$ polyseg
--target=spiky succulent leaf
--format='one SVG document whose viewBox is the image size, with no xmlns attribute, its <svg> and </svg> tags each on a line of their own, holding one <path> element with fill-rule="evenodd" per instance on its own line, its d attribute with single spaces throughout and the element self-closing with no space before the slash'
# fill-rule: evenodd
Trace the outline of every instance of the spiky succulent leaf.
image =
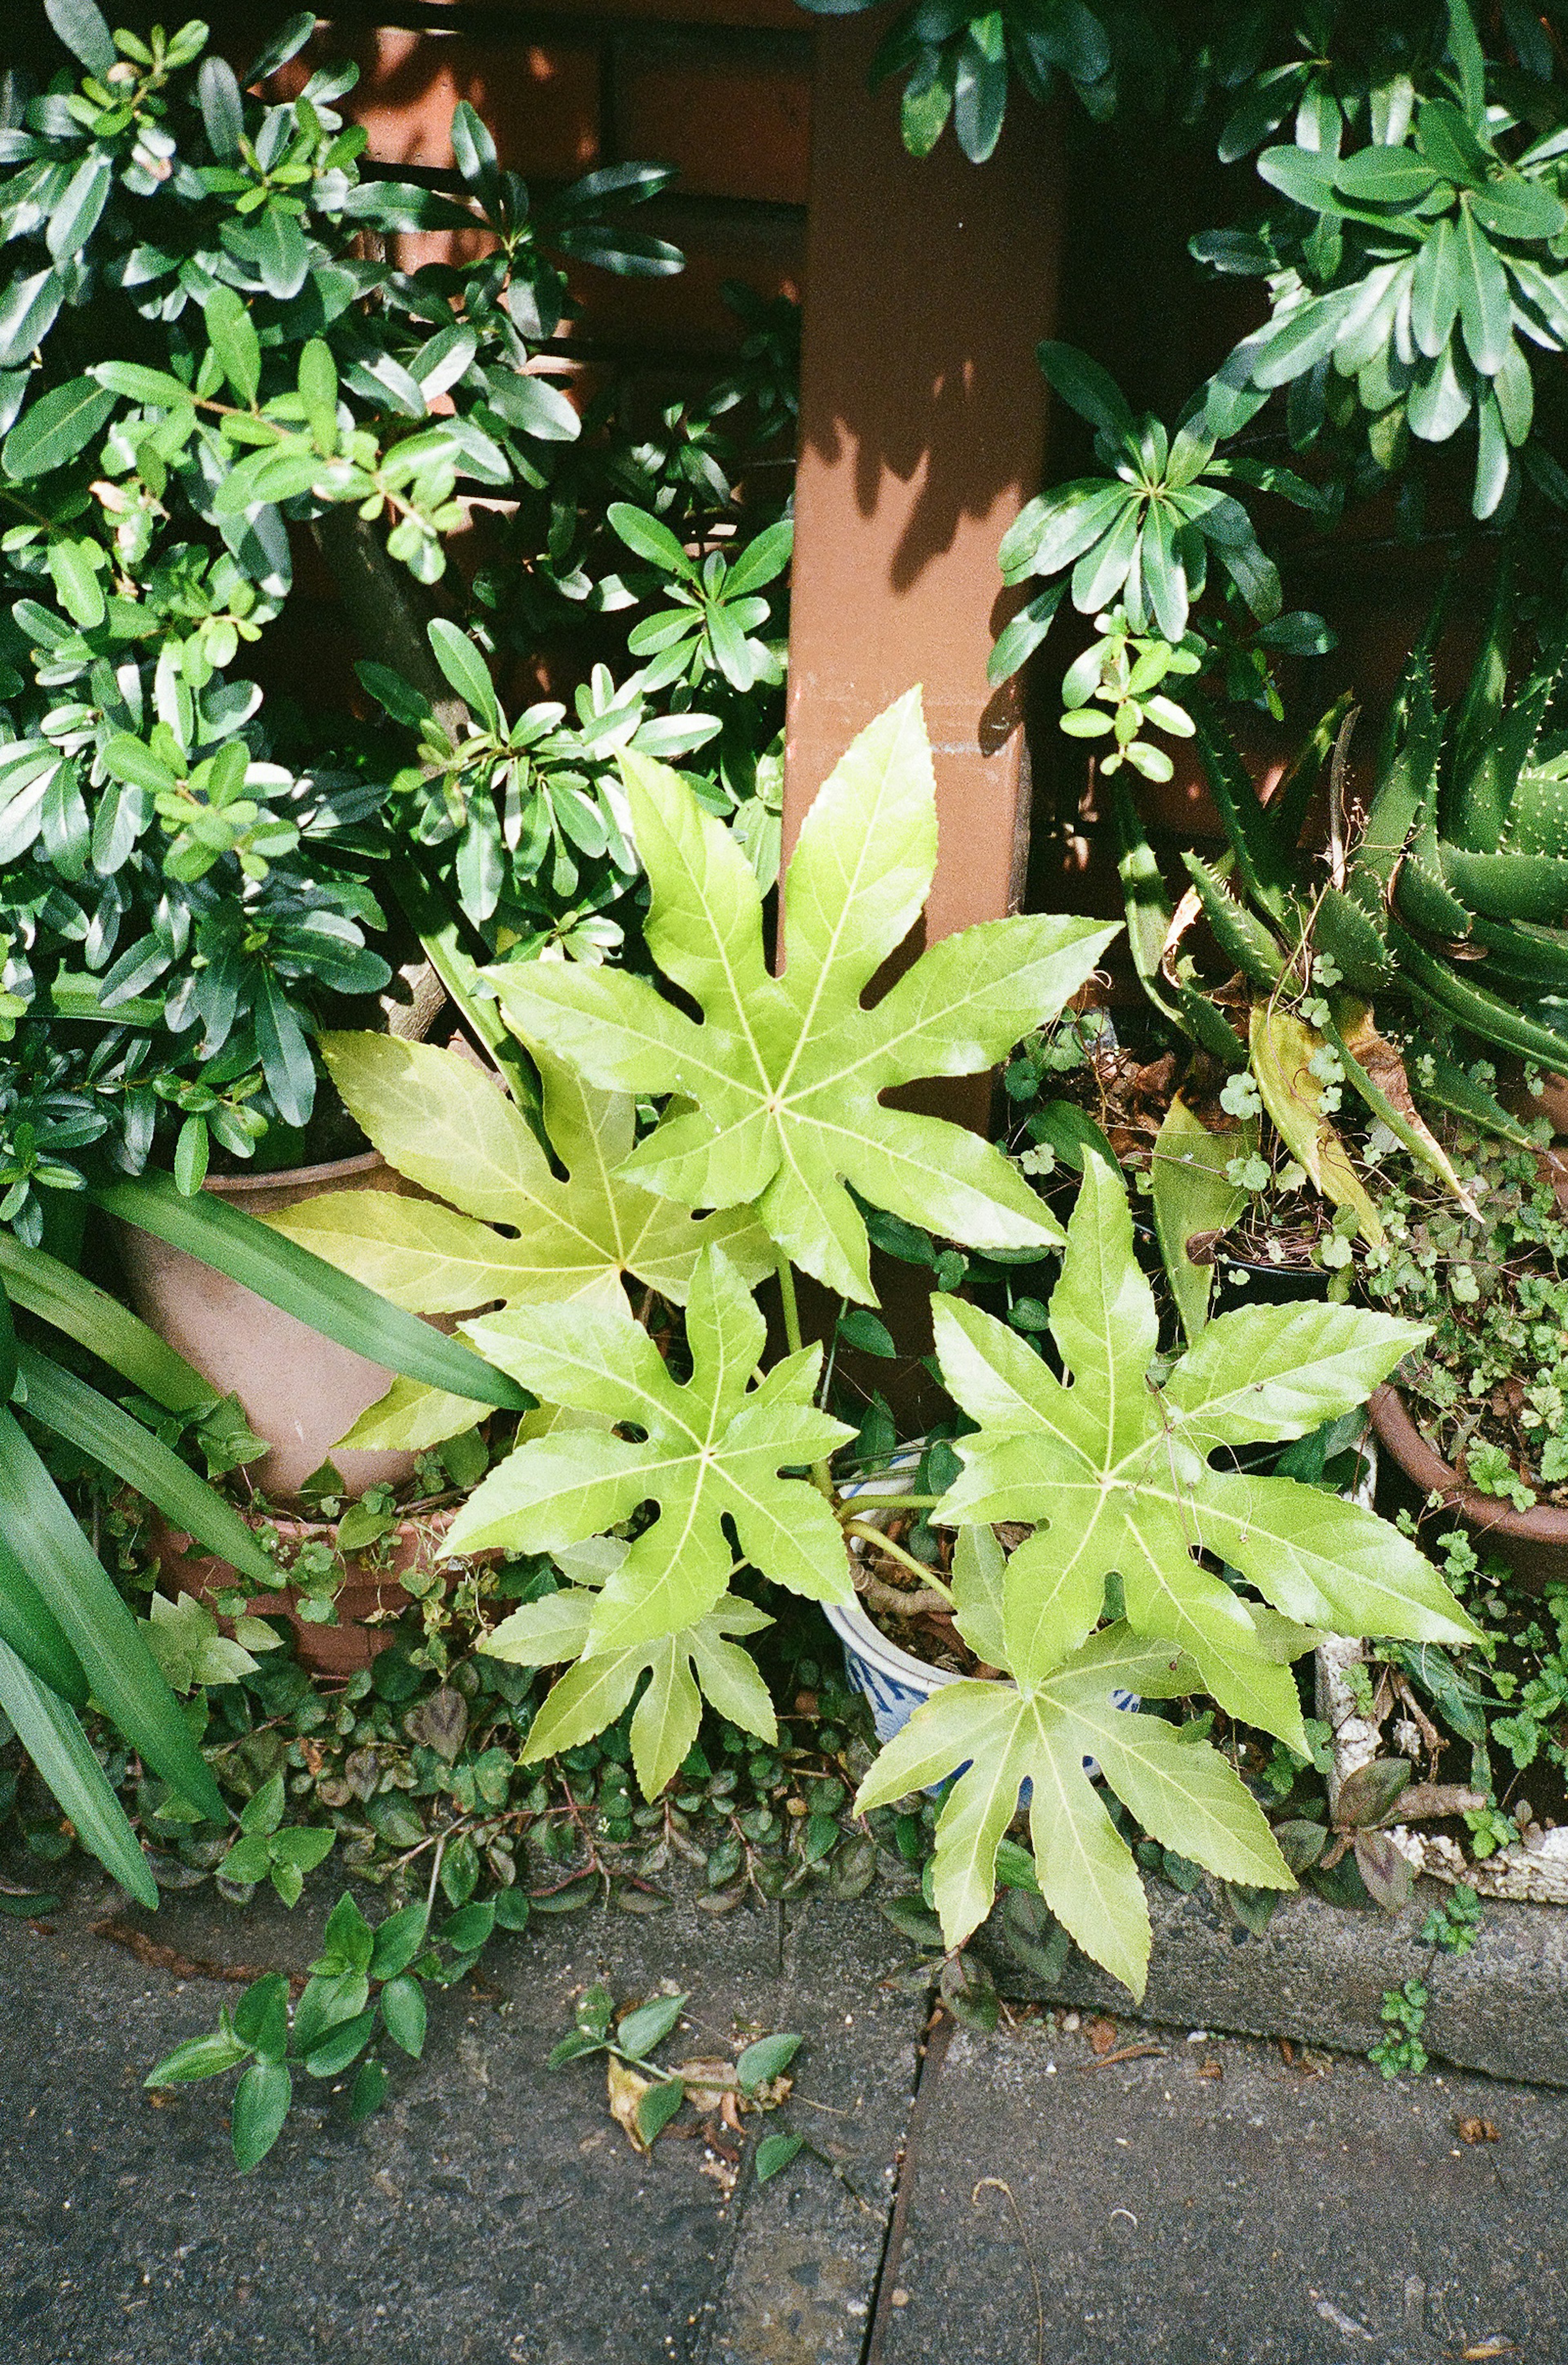
<svg viewBox="0 0 1568 2365">
<path fill-rule="evenodd" d="M 999 1250 L 1047 1244 L 1059 1236 L 1042 1203 L 995 1148 L 960 1126 L 882 1105 L 883 1092 L 924 1077 L 980 1072 L 1066 1003 L 1116 931 L 1079 918 L 1018 917 L 983 924 L 934 946 L 868 1010 L 861 1000 L 875 973 L 917 922 L 935 869 L 935 790 L 917 691 L 909 693 L 861 734 L 814 800 L 784 886 L 785 972 L 776 979 L 766 969 L 759 885 L 732 837 L 674 773 L 634 755 L 622 758 L 637 843 L 653 889 L 645 940 L 663 974 L 702 1011 L 700 1024 L 647 981 L 621 970 L 532 961 L 489 971 L 505 1015 L 526 1045 L 551 1048 L 603 1088 L 675 1094 L 686 1103 L 629 1159 L 623 1173 L 685 1207 L 729 1208 L 752 1201 L 773 1240 L 796 1262 L 837 1292 L 874 1304 L 865 1227 L 846 1183 L 869 1202 L 941 1236 Z"/>
<path fill-rule="evenodd" d="M 1294 1437 L 1360 1405 L 1420 1336 L 1407 1323 L 1326 1303 L 1246 1309 L 1209 1322 L 1160 1391 L 1148 1378 L 1156 1341 L 1155 1302 L 1135 1259 L 1126 1190 L 1105 1161 L 1089 1157 L 1048 1318 L 1068 1377 L 1059 1381 L 1018 1334 L 977 1307 L 946 1295 L 934 1303 L 937 1350 L 949 1389 L 979 1428 L 955 1444 L 964 1469 L 935 1516 L 947 1523 L 1025 1521 L 1036 1530 L 1008 1562 L 1002 1620 L 1006 1664 L 1025 1686 L 1040 1682 L 1081 1645 L 1103 1614 L 1107 1576 L 1119 1575 L 1131 1627 L 1186 1652 L 1222 1707 L 1306 1754 L 1290 1659 L 1309 1644 L 1314 1628 L 1431 1640 L 1474 1640 L 1474 1628 L 1415 1545 L 1372 1514 L 1291 1480 L 1210 1468 L 1216 1447 Z M 1201 1564 L 1200 1552 L 1218 1558 L 1256 1587 L 1268 1609 Z"/>
<path fill-rule="evenodd" d="M 778 1474 L 823 1458 L 854 1432 L 815 1409 L 812 1400 L 822 1351 L 814 1347 L 778 1363 L 757 1387 L 748 1385 L 765 1349 L 765 1323 L 741 1277 L 722 1250 L 708 1248 L 697 1264 L 686 1314 L 692 1375 L 684 1384 L 673 1377 L 651 1338 L 623 1309 L 579 1302 L 547 1307 L 519 1306 L 464 1327 L 483 1353 L 549 1403 L 642 1431 L 637 1442 L 602 1429 L 565 1429 L 522 1443 L 484 1479 L 460 1512 L 446 1540 L 449 1554 L 492 1547 L 525 1552 L 554 1551 L 616 1529 L 651 1502 L 659 1515 L 639 1533 L 594 1606 L 586 1647 L 590 1659 L 678 1632 L 707 1615 L 725 1592 L 734 1561 L 722 1522 L 733 1519 L 744 1556 L 765 1575 L 816 1600 L 847 1602 L 852 1595 L 841 1528 L 813 1484 Z"/>
<path fill-rule="evenodd" d="M 1159 1699 L 1196 1687 L 1197 1672 L 1170 1645 L 1143 1641 L 1120 1622 L 1095 1635 L 1048 1674 L 1016 1685 L 967 1680 L 942 1687 L 882 1751 L 857 1794 L 856 1810 L 863 1813 L 963 1768 L 945 1802 L 937 1822 L 934 1886 L 946 1944 L 958 1947 L 989 1911 L 994 1896 L 997 1845 L 1017 1809 L 1022 1784 L 1031 1784 L 1030 1829 L 1036 1875 L 1044 1900 L 1080 1945 L 1141 1997 L 1151 1943 L 1148 1910 L 1133 1855 L 1117 1832 L 1083 1762 L 1091 1757 L 1147 1832 L 1222 1877 L 1286 1890 L 1294 1885 L 1260 1810 L 1224 1757 L 1205 1743 L 1182 1742 L 1170 1724 L 1115 1707 L 1117 1690 Z"/>
</svg>

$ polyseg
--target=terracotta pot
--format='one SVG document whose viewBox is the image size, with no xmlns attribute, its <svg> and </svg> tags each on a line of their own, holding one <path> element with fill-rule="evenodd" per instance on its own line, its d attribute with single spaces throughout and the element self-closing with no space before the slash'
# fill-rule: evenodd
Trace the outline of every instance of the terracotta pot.
<svg viewBox="0 0 1568 2365">
<path fill-rule="evenodd" d="M 297 1657 L 302 1664 L 323 1675 L 346 1676 L 364 1669 L 393 1639 L 390 1631 L 363 1622 L 382 1612 L 400 1613 L 410 1598 L 402 1580 L 406 1575 L 442 1566 L 450 1585 L 460 1568 L 495 1559 L 494 1552 L 444 1564 L 438 1561 L 442 1544 L 455 1515 L 455 1507 L 447 1507 L 423 1518 L 403 1519 L 376 1547 L 342 1555 L 346 1575 L 335 1597 L 339 1621 L 334 1625 L 317 1624 L 299 1616 L 296 1589 L 257 1594 L 247 1602 L 247 1613 L 258 1617 L 286 1616 L 293 1629 Z M 173 1528 L 155 1513 L 149 1526 L 150 1542 L 160 1569 L 160 1589 L 173 1599 L 184 1591 L 204 1601 L 235 1586 L 237 1574 L 229 1563 L 194 1544 L 189 1534 Z M 286 1560 L 309 1541 L 335 1544 L 336 1523 L 243 1514 L 250 1526 L 275 1529 Z"/>
<path fill-rule="evenodd" d="M 413 1474 L 416 1456 L 402 1451 L 334 1452 L 335 1442 L 391 1384 L 394 1373 L 337 1344 L 179 1249 L 127 1224 L 117 1228 L 134 1308 L 221 1394 L 237 1395 L 252 1429 L 272 1448 L 264 1459 L 249 1466 L 253 1482 L 274 1499 L 294 1498 L 303 1482 L 330 1456 L 352 1496 L 376 1483 L 401 1485 Z M 203 1187 L 252 1215 L 266 1215 L 332 1191 L 359 1190 L 420 1195 L 375 1152 L 282 1173 L 209 1177 Z"/>
<path fill-rule="evenodd" d="M 1410 1481 L 1428 1495 L 1435 1491 L 1483 1549 L 1498 1553 L 1526 1586 L 1540 1592 L 1550 1580 L 1568 1581 L 1568 1508 L 1541 1504 L 1524 1513 L 1493 1496 L 1466 1485 L 1421 1435 L 1397 1387 L 1386 1383 L 1375 1391 L 1369 1403 L 1369 1417 L 1381 1443 Z"/>
</svg>

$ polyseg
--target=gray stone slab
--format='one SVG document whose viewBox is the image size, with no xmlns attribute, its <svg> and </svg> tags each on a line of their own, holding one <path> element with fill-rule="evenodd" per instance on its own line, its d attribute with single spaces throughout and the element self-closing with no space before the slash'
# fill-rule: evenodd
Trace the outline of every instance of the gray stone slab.
<svg viewBox="0 0 1568 2365">
<path fill-rule="evenodd" d="M 425 2061 L 398 2069 L 389 2105 L 356 2129 L 337 2100 L 309 2081 L 275 2150 L 248 2180 L 237 2177 L 228 2148 L 225 2087 L 186 2088 L 155 2104 L 140 2081 L 162 2051 L 207 2025 L 234 1988 L 174 1978 L 87 1932 L 108 1900 L 88 1885 L 49 1935 L 0 1921 L 0 2354 L 16 2365 L 644 2365 L 698 2356 L 747 2358 L 757 2271 L 745 2263 L 754 2205 L 794 2241 L 801 2291 L 835 2290 L 857 2354 L 880 2246 L 922 2004 L 889 2001 L 864 2055 L 855 2028 L 824 2023 L 826 2006 L 846 2023 L 898 1942 L 871 1911 L 840 1912 L 834 1978 L 812 1958 L 808 1995 L 785 1962 L 778 1909 L 746 1909 L 718 1921 L 689 1907 L 652 1920 L 598 1911 L 538 1922 L 525 1938 L 493 1943 L 482 1987 L 434 1999 Z M 802 2029 L 800 2124 L 821 2119 L 847 2180 L 807 2158 L 768 2188 L 724 2190 L 697 2141 L 662 2140 L 651 2160 L 639 2159 L 606 2114 L 602 2067 L 588 2061 L 549 2074 L 543 2057 L 570 2018 L 572 1993 L 602 1975 L 621 2000 L 672 1978 L 690 1989 L 690 2054 L 728 2052 L 736 2025 Z M 300 1968 L 310 1957 L 334 1883 L 291 1916 L 261 1905 L 236 1915 L 206 1892 L 173 1899 L 140 1926 L 188 1957 Z"/>
<path fill-rule="evenodd" d="M 889 1984 L 889 1975 L 907 1964 L 910 1949 L 878 1912 L 823 1900 L 786 1909 L 784 1982 L 798 2008 L 810 2010 L 810 2044 L 801 2053 L 790 2117 L 812 2146 L 766 2185 L 748 2193 L 728 2274 L 713 2306 L 711 2339 L 700 2352 L 702 2365 L 858 2365 L 865 2343 L 919 2068 L 919 2046 L 929 2004 L 924 1992 Z"/>
<path fill-rule="evenodd" d="M 1391 2086 L 1362 2061 L 1322 2058 L 1316 2075 L 1287 2067 L 1278 2048 L 1248 2038 L 1187 2043 L 1185 2031 L 1130 2032 L 1161 2046 L 1160 2057 L 1097 2064 L 1084 2039 L 1038 2023 L 984 2040 L 959 2034 L 922 2090 L 912 2200 L 901 2250 L 888 2259 L 868 2365 L 1428 2365 L 1478 2353 L 1549 2365 L 1568 2358 L 1568 2096 L 1445 2073 Z M 1492 2122 L 1498 2140 L 1466 2145 L 1457 2124 L 1472 2117 Z"/>
<path fill-rule="evenodd" d="M 1490 2075 L 1568 2087 L 1568 1911 L 1486 1899 L 1476 1944 L 1463 1956 L 1447 1956 L 1419 1941 L 1426 1911 L 1447 1893 L 1436 1882 L 1419 1882 L 1414 1902 L 1398 1917 L 1341 1910 L 1305 1891 L 1282 1902 L 1260 1937 L 1236 1925 L 1207 1885 L 1183 1895 L 1161 1880 L 1146 1881 L 1153 1929 L 1153 1953 L 1142 2014 L 1148 2020 L 1287 2037 L 1346 2051 L 1364 2051 L 1383 2032 L 1379 2008 L 1384 1991 L 1417 1976 L 1432 1998 L 1424 2040 L 1434 2056 Z M 1003 1993 L 1014 1999 L 1054 2001 L 1121 2013 L 1131 2009 L 1127 1991 L 1076 1950 L 1059 1980 L 1048 1986 L 1021 1971 L 1003 1947 L 988 1938 L 981 1943 Z"/>
</svg>

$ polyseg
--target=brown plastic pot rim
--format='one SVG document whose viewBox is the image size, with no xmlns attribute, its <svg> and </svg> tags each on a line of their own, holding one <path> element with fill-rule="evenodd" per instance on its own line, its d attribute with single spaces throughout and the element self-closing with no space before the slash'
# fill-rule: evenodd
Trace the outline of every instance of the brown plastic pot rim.
<svg viewBox="0 0 1568 2365">
<path fill-rule="evenodd" d="M 348 1181 L 383 1167 L 385 1160 L 375 1149 L 340 1160 L 326 1161 L 302 1168 L 230 1175 L 208 1175 L 201 1187 L 221 1196 L 234 1196 L 254 1192 Z"/>
<path fill-rule="evenodd" d="M 1447 1505 L 1476 1529 L 1568 1552 L 1568 1508 L 1541 1504 L 1522 1512 L 1462 1483 L 1454 1468 L 1440 1457 L 1421 1434 L 1397 1387 L 1387 1382 L 1375 1391 L 1369 1402 L 1369 1418 L 1380 1439 L 1409 1477 L 1427 1489 L 1439 1491 Z"/>
</svg>

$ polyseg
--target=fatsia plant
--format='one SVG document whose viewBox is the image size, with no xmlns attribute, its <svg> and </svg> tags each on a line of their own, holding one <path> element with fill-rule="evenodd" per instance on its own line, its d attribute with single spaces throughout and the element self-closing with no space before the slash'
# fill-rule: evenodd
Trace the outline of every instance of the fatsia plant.
<svg viewBox="0 0 1568 2365">
<path fill-rule="evenodd" d="M 1048 1314 L 1066 1382 L 1006 1325 L 956 1297 L 935 1301 L 936 1347 L 948 1388 L 979 1429 L 955 1444 L 964 1467 L 937 1516 L 951 1521 L 1028 1520 L 1035 1530 L 1011 1561 L 1004 1622 L 1008 1665 L 1025 1681 L 1060 1663 L 1098 1623 L 1114 1571 L 1132 1629 L 1182 1649 L 1223 1708 L 1306 1753 L 1289 1664 L 1324 1629 L 1441 1642 L 1474 1632 L 1417 1548 L 1369 1511 L 1290 1480 L 1209 1463 L 1215 1451 L 1289 1440 L 1357 1407 L 1423 1336 L 1416 1324 L 1318 1302 L 1245 1308 L 1210 1322 L 1160 1388 L 1148 1383 L 1158 1331 L 1155 1297 L 1136 1260 L 1126 1190 L 1103 1160 L 1090 1155 Z M 1216 1560 L 1264 1597 L 1252 1601 L 1195 1555 Z"/>
<path fill-rule="evenodd" d="M 411 1312 L 427 1315 L 577 1300 L 626 1310 L 628 1280 L 684 1306 L 703 1247 L 718 1241 L 749 1281 L 772 1266 L 771 1245 L 745 1209 L 697 1218 L 618 1172 L 635 1144 L 634 1108 L 629 1094 L 600 1092 L 543 1050 L 536 1055 L 543 1083 L 542 1129 L 566 1174 L 556 1175 L 540 1138 L 509 1096 L 471 1059 L 455 1051 L 371 1034 L 326 1036 L 321 1054 L 346 1106 L 387 1162 L 435 1198 L 359 1193 L 327 1194 L 269 1218 L 274 1229 Z M 427 1447 L 473 1425 L 483 1409 L 471 1399 L 401 1378 L 342 1441 L 355 1446 Z"/>
<path fill-rule="evenodd" d="M 559 1564 L 578 1581 L 513 1611 L 491 1634 L 485 1647 L 490 1654 L 530 1667 L 577 1662 L 557 1682 L 530 1728 L 522 1762 L 536 1763 L 597 1736 L 631 1701 L 645 1671 L 648 1676 L 631 1721 L 630 1739 L 634 1772 L 646 1798 L 653 1799 L 670 1782 L 698 1740 L 703 1698 L 729 1721 L 771 1745 L 778 1735 L 772 1702 L 753 1657 L 733 1637 L 755 1635 L 772 1622 L 756 1604 L 725 1593 L 708 1613 L 673 1634 L 587 1657 L 596 1585 L 622 1564 L 627 1546 L 607 1541 L 597 1571 L 588 1565 L 592 1545 L 559 1553 Z"/>
<path fill-rule="evenodd" d="M 762 894 L 745 857 L 675 773 L 629 754 L 622 759 L 634 835 L 652 888 L 646 946 L 666 978 L 701 1009 L 700 1023 L 653 983 L 624 972 L 536 963 L 487 972 L 507 1019 L 526 1045 L 545 1047 L 606 1090 L 673 1095 L 677 1104 L 625 1163 L 627 1177 L 686 1207 L 724 1209 L 753 1203 L 786 1268 L 791 1261 L 838 1293 L 874 1305 L 866 1224 L 847 1189 L 904 1220 L 979 1248 L 1045 1246 L 1059 1232 L 1033 1190 L 995 1148 L 960 1126 L 883 1105 L 882 1092 L 925 1077 L 980 1072 L 1063 1007 L 1116 931 L 1074 917 L 1022 916 L 975 925 L 930 947 L 871 1008 L 862 999 L 874 976 L 917 923 L 935 869 L 935 790 L 917 690 L 910 692 L 860 734 L 813 801 L 788 870 L 782 895 L 783 973 L 770 976 L 764 955 Z"/>
<path fill-rule="evenodd" d="M 948 1945 L 958 1945 L 991 1906 L 997 1848 L 1027 1779 L 1036 1872 L 1043 1896 L 1081 1945 L 1139 1992 L 1148 1949 L 1148 1922 L 1132 1859 L 1083 1771 L 1089 1754 L 1148 1832 L 1226 1878 L 1283 1889 L 1293 1883 L 1257 1807 L 1220 1754 L 1152 1718 L 1125 1716 L 1110 1701 L 1117 1687 L 1161 1699 L 1206 1689 L 1232 1714 L 1308 1754 L 1291 1662 L 1326 1628 L 1438 1641 L 1474 1638 L 1475 1629 L 1416 1546 L 1370 1511 L 1304 1485 L 1238 1466 L 1234 1449 L 1295 1438 L 1358 1406 L 1417 1339 L 1417 1327 L 1340 1306 L 1252 1307 L 1214 1320 L 1160 1387 L 1148 1379 L 1157 1340 L 1155 1301 L 1135 1259 L 1126 1190 L 1103 1160 L 1090 1154 L 1048 1315 L 1064 1377 L 1004 1324 L 953 1297 L 935 1301 L 936 1347 L 948 1388 L 978 1427 L 955 1443 L 963 1469 L 932 1518 L 976 1530 L 954 1559 L 958 1630 L 978 1657 L 1013 1679 L 946 1685 L 886 1748 L 859 1791 L 862 1810 L 960 1771 L 938 1819 L 935 1893 Z M 998 1522 L 1027 1522 L 1034 1531 L 1005 1559 L 989 1531 Z"/>
<path fill-rule="evenodd" d="M 813 1600 L 846 1602 L 852 1598 L 844 1537 L 831 1504 L 811 1480 L 778 1473 L 820 1462 L 854 1433 L 813 1404 L 823 1354 L 817 1344 L 789 1355 L 752 1385 L 766 1346 L 766 1324 L 743 1280 L 721 1248 L 705 1248 L 698 1262 L 685 1315 L 690 1378 L 678 1381 L 648 1332 L 625 1311 L 583 1304 L 517 1307 L 465 1326 L 483 1352 L 544 1401 L 638 1430 L 636 1440 L 599 1429 L 564 1429 L 522 1443 L 482 1482 L 454 1521 L 446 1549 L 454 1554 L 492 1546 L 548 1552 L 608 1533 L 652 1502 L 658 1510 L 607 1579 L 588 1618 L 582 1647 L 591 1654 L 625 1651 L 680 1633 L 714 1611 L 742 1564 Z M 726 1521 L 738 1536 L 742 1563 L 731 1550 Z"/>
</svg>

